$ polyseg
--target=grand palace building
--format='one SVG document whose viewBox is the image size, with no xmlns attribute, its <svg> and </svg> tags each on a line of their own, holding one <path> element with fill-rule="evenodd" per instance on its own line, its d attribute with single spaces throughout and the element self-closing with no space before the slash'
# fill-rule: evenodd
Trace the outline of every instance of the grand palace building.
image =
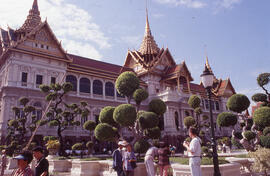
<svg viewBox="0 0 270 176">
<path fill-rule="evenodd" d="M 123 65 L 117 65 L 75 55 L 66 52 L 54 34 L 53 30 L 47 21 L 41 21 L 37 0 L 34 0 L 33 5 L 23 25 L 17 29 L 13 29 L 9 27 L 5 29 L 0 28 L 0 130 L 2 143 L 7 133 L 7 121 L 15 117 L 11 107 L 20 105 L 18 101 L 20 97 L 26 97 L 30 99 L 30 104 L 36 107 L 35 115 L 40 119 L 48 104 L 44 98 L 44 94 L 40 92 L 39 86 L 42 84 L 61 83 L 65 81 L 73 83 L 73 91 L 69 93 L 65 100 L 68 103 L 84 101 L 88 102 L 88 108 L 90 112 L 88 119 L 79 119 L 82 123 L 89 119 L 98 122 L 99 113 L 104 106 L 116 106 L 122 103 L 127 103 L 126 98 L 118 94 L 114 85 L 116 79 L 123 71 L 134 71 L 140 79 L 143 87 L 147 89 L 149 93 L 149 97 L 142 106 L 145 107 L 150 100 L 154 98 L 160 98 L 167 104 L 167 110 L 164 116 L 164 129 L 161 135 L 167 140 L 176 146 L 180 144 L 182 137 L 186 135 L 187 130 L 183 124 L 183 119 L 187 116 L 195 116 L 194 110 L 188 106 L 187 102 L 192 93 L 197 95 L 202 99 L 201 107 L 203 111 L 203 115 L 209 115 L 209 104 L 205 90 L 202 84 L 193 83 L 193 77 L 185 62 L 176 63 L 168 48 L 160 48 L 155 41 L 150 29 L 148 18 L 147 16 L 144 36 L 140 48 L 134 51 L 128 50 L 125 58 L 123 58 Z M 229 79 L 219 79 L 215 77 L 214 84 L 212 89 L 213 97 L 213 104 L 214 122 L 220 112 L 227 111 L 226 107 L 226 103 L 228 99 L 235 91 Z M 70 127 L 64 132 L 65 140 L 70 144 L 82 140 L 86 141 L 90 139 L 89 132 L 85 131 L 82 126 Z M 52 135 L 56 135 L 56 128 L 45 125 L 39 128 L 36 135 L 35 140 L 40 140 L 43 136 Z M 230 135 L 230 129 L 221 129 L 216 126 L 215 130 L 217 135 Z M 206 59 L 206 66 L 213 73 L 207 58 Z M 128 131 L 126 131 L 126 138 L 130 137 Z"/>
</svg>

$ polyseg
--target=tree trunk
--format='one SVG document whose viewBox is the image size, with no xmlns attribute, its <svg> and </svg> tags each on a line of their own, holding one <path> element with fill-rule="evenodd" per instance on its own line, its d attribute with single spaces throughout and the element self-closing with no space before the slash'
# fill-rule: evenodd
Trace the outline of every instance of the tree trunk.
<svg viewBox="0 0 270 176">
<path fill-rule="evenodd" d="M 57 134 L 58 134 L 60 144 L 59 153 L 60 156 L 67 156 L 66 152 L 65 151 L 64 143 L 63 138 L 61 132 L 61 128 L 62 127 L 58 126 Z"/>
</svg>

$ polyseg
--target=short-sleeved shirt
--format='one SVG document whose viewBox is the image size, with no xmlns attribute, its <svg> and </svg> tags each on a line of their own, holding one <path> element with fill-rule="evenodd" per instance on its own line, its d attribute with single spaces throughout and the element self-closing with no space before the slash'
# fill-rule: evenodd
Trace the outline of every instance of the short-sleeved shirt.
<svg viewBox="0 0 270 176">
<path fill-rule="evenodd" d="M 13 171 L 14 172 L 10 175 L 13 176 L 34 176 L 34 174 L 30 167 L 29 166 L 27 167 L 26 168 L 22 170 L 19 168 Z"/>
<path fill-rule="evenodd" d="M 201 155 L 201 142 L 200 138 L 196 137 L 192 139 L 189 148 L 190 146 L 190 151 L 191 149 L 192 153 L 190 152 L 188 152 L 188 156 L 195 156 L 200 157 Z"/>
<path fill-rule="evenodd" d="M 158 155 L 158 148 L 154 146 L 152 147 L 150 147 L 147 151 L 145 155 L 146 156 L 151 156 L 152 158 L 156 158 L 154 157 Z"/>
<path fill-rule="evenodd" d="M 168 148 L 169 147 L 164 147 L 166 148 L 160 148 L 158 151 L 158 161 L 159 159 L 158 164 L 164 166 L 165 166 L 170 164 L 169 159 L 170 152 Z"/>
<path fill-rule="evenodd" d="M 130 152 L 126 151 L 123 156 L 123 160 L 124 168 L 126 171 L 130 171 L 134 170 L 131 165 L 129 161 L 130 160 L 136 160 L 136 159 L 135 155 L 133 151 Z"/>
<path fill-rule="evenodd" d="M 49 174 L 48 170 L 49 166 L 49 163 L 47 159 L 43 157 L 44 158 L 42 158 L 38 161 L 37 162 L 35 169 L 35 176 L 40 176 L 43 172 L 47 172 L 47 176 Z"/>
</svg>

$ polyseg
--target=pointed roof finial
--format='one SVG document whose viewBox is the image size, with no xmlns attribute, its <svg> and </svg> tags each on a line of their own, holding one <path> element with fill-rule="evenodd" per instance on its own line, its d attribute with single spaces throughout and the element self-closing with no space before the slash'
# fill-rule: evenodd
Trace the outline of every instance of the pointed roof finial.
<svg viewBox="0 0 270 176">
<path fill-rule="evenodd" d="M 38 5 L 38 1 L 36 0 L 33 1 L 32 9 L 29 10 L 29 14 L 28 14 L 27 18 L 22 26 L 23 27 L 21 27 L 16 31 L 21 32 L 25 32 L 29 33 L 31 31 L 37 26 L 41 23 L 40 11 L 39 10 Z"/>
<path fill-rule="evenodd" d="M 150 27 L 149 22 L 148 15 L 147 0 L 146 2 L 146 21 L 145 32 L 143 40 L 139 50 L 142 54 L 158 54 L 159 50 L 160 50 L 155 41 L 153 36 L 152 36 Z"/>
<path fill-rule="evenodd" d="M 206 59 L 206 61 L 205 65 L 211 73 L 213 73 L 209 63 L 207 51 L 207 46 L 205 43 L 204 47 Z"/>
</svg>

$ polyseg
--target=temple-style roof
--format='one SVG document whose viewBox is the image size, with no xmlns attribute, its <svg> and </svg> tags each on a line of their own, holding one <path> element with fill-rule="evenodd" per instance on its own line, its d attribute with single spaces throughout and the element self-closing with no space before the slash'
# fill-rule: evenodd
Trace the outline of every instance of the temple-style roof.
<svg viewBox="0 0 270 176">
<path fill-rule="evenodd" d="M 17 31 L 18 32 L 22 32 L 26 33 L 30 32 L 37 26 L 41 23 L 40 10 L 39 12 L 38 4 L 37 0 L 34 0 L 32 7 L 32 9 L 30 9 L 29 13 L 27 17 L 27 18 L 24 23 Z"/>
<path fill-rule="evenodd" d="M 139 50 L 140 53 L 145 56 L 146 62 L 152 61 L 151 60 L 151 58 L 147 58 L 147 56 L 156 55 L 158 54 L 160 49 L 159 48 L 156 43 L 153 36 L 152 36 L 150 27 L 148 17 L 148 12 L 146 9 L 146 21 L 145 32 L 144 37 Z"/>
</svg>

